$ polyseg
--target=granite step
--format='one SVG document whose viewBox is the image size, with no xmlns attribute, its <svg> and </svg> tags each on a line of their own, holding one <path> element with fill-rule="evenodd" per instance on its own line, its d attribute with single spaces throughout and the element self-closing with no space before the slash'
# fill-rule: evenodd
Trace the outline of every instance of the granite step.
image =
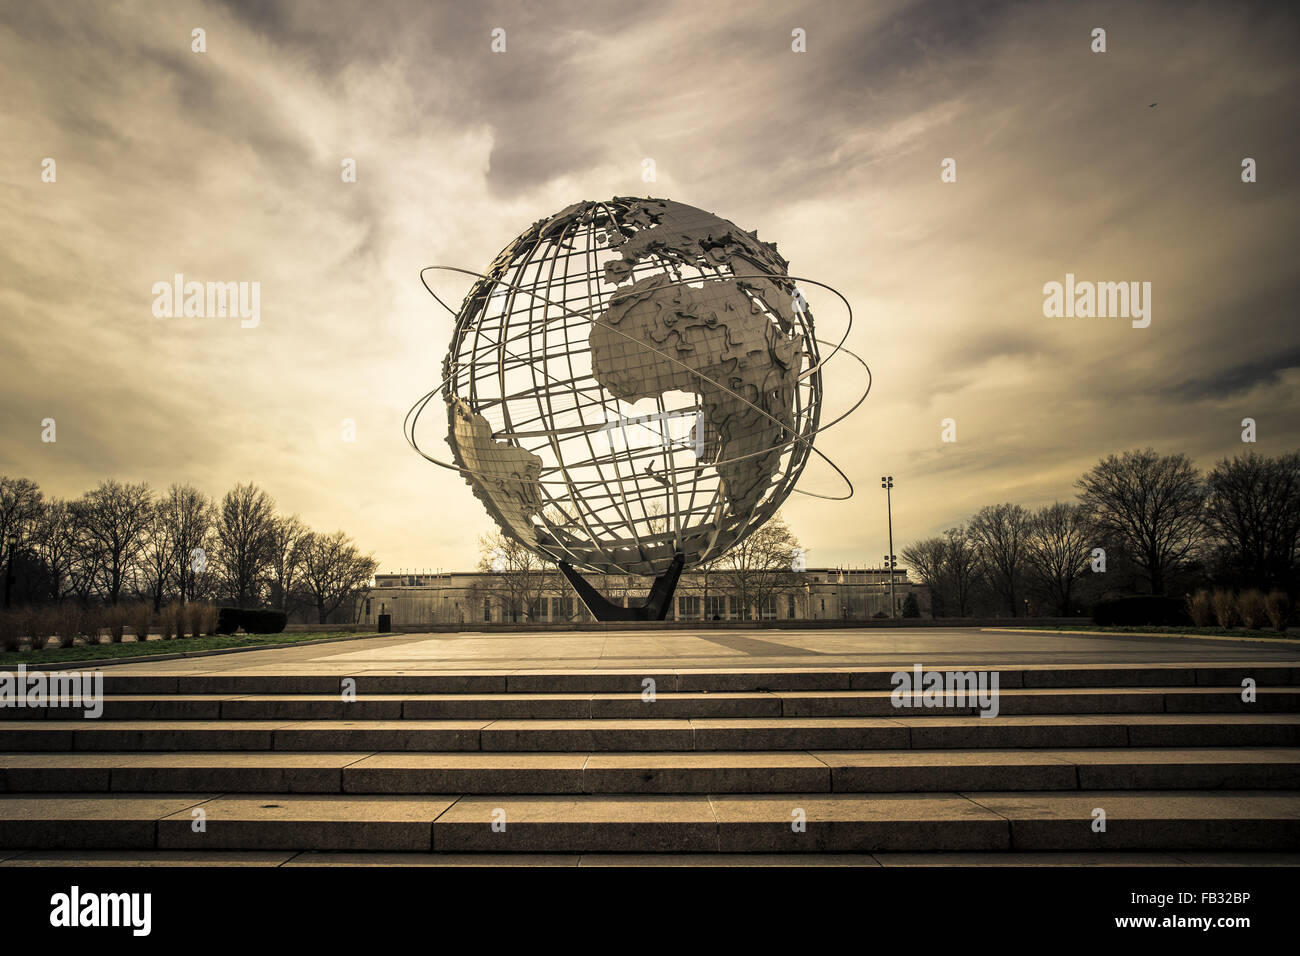
<svg viewBox="0 0 1300 956">
<path fill-rule="evenodd" d="M 300 850 L 465 853 L 618 853 L 997 852 L 1190 850 L 1293 851 L 1300 848 L 1300 793 L 1289 791 L 1150 792 L 1146 791 L 1031 792 L 858 794 L 495 795 L 176 795 L 8 795 L 0 796 L 0 848 L 48 850 Z M 1105 810 L 1104 833 L 1094 828 L 1098 810 Z"/>
<path fill-rule="evenodd" d="M 1148 790 L 1300 789 L 1300 748 L 1127 748 L 1123 749 L 791 751 L 787 752 L 515 753 L 452 752 L 414 753 L 323 752 L 37 753 L 0 755 L 0 792 L 157 793 L 215 792 L 226 793 L 491 794 L 931 792 L 949 790 Z"/>
<path fill-rule="evenodd" d="M 104 695 L 101 720 L 272 720 L 605 719 L 681 719 L 706 718 L 907 716 L 933 714 L 937 709 L 905 701 L 898 707 L 890 691 L 748 691 L 663 693 L 648 701 L 638 694 L 377 694 L 344 701 L 339 695 L 299 694 L 140 694 Z M 1300 689 L 1260 687 L 1250 702 L 1244 700 L 1240 688 L 1182 686 L 1158 688 L 1001 688 L 996 702 L 999 715 L 1127 713 L 1300 713 Z M 43 708 L 0 708 L 0 720 L 78 719 L 84 710 L 52 704 Z M 981 707 L 974 699 L 965 705 L 941 708 L 945 714 L 976 715 Z"/>
<path fill-rule="evenodd" d="M 354 681 L 357 695 L 412 694 L 588 694 L 641 694 L 646 679 L 653 680 L 656 693 L 851 690 L 891 690 L 898 667 L 808 669 L 804 668 L 671 669 L 577 671 L 573 670 L 426 672 L 360 672 L 343 678 L 337 675 L 265 673 L 243 670 L 221 673 L 168 672 L 129 669 L 103 667 L 105 693 L 116 695 L 141 694 L 297 694 L 340 695 L 343 679 Z M 1292 661 L 1254 663 L 1192 663 L 1120 665 L 979 665 L 979 669 L 998 671 L 1000 688 L 1071 688 L 1205 686 L 1238 688 L 1247 677 L 1259 686 L 1288 687 L 1300 686 L 1300 668 Z M 928 669 L 970 671 L 971 665 L 923 662 Z"/>
<path fill-rule="evenodd" d="M 590 720 L 261 720 L 177 721 L 49 720 L 0 722 L 0 752 L 96 751 L 484 751 L 531 752 L 648 751 L 729 751 L 1090 747 L 1293 746 L 1300 744 L 1300 714 L 1102 714 L 1094 715 L 931 716 L 822 718 L 818 717 Z"/>
</svg>

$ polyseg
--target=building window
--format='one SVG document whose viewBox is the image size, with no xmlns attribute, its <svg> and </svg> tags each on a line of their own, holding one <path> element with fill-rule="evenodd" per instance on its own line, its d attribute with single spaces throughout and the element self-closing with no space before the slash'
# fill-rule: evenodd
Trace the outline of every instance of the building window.
<svg viewBox="0 0 1300 956">
<path fill-rule="evenodd" d="M 774 595 L 770 595 L 765 599 L 758 603 L 759 617 L 760 620 L 773 620 L 777 618 L 776 603 L 776 599 Z"/>
<path fill-rule="evenodd" d="M 490 599 L 485 598 L 483 602 L 483 618 L 484 622 L 491 622 L 491 616 Z"/>
<path fill-rule="evenodd" d="M 716 619 L 721 620 L 728 620 L 727 603 L 727 596 L 710 595 L 706 597 L 705 608 L 706 618 L 710 620 Z"/>
<path fill-rule="evenodd" d="M 787 595 L 788 600 L 787 607 L 787 618 L 792 619 L 796 618 L 795 597 L 794 593 Z"/>
<path fill-rule="evenodd" d="M 368 621 L 371 615 L 371 601 L 368 597 L 365 601 L 365 619 Z"/>
<path fill-rule="evenodd" d="M 685 620 L 698 620 L 701 612 L 701 600 L 699 596 L 682 596 L 678 598 L 678 617 Z"/>
</svg>

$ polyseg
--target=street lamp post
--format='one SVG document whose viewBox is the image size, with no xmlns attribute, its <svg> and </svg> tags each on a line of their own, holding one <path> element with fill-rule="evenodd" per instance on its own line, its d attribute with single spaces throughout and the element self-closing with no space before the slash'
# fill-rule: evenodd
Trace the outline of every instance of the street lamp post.
<svg viewBox="0 0 1300 956">
<path fill-rule="evenodd" d="M 887 510 L 889 537 L 889 545 L 890 551 L 887 557 L 886 565 L 889 571 L 890 599 L 891 606 L 890 617 L 895 619 L 897 612 L 897 607 L 895 595 L 895 577 L 896 557 L 893 551 L 892 528 L 892 494 L 893 480 L 892 476 L 881 476 L 882 486 L 887 492 Z"/>
<path fill-rule="evenodd" d="M 16 533 L 11 532 L 6 537 L 7 559 L 5 574 L 4 605 L 5 610 L 10 607 L 11 591 L 13 580 L 13 563 L 14 555 L 19 539 Z"/>
<path fill-rule="evenodd" d="M 844 604 L 844 568 L 840 567 L 840 619 L 849 620 L 849 606 Z"/>
</svg>

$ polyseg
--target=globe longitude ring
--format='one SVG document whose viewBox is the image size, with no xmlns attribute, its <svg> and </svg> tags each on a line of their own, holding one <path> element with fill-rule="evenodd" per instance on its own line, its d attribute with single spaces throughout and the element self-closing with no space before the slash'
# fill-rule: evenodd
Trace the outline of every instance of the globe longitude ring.
<svg viewBox="0 0 1300 956">
<path fill-rule="evenodd" d="M 814 436 L 851 415 L 870 392 L 870 368 L 844 345 L 852 325 L 852 307 L 838 291 L 815 280 L 792 276 L 775 246 L 710 213 L 669 200 L 622 197 L 607 201 L 577 203 L 529 228 L 499 254 L 484 275 L 453 267 L 429 267 L 478 277 L 459 309 L 441 383 L 414 404 L 403 427 L 408 441 L 426 459 L 461 473 L 505 536 L 558 564 L 597 619 L 663 619 L 682 568 L 720 557 L 768 519 L 792 491 L 826 497 L 794 487 L 811 453 L 829 463 L 853 493 L 848 477 L 813 444 Z M 823 369 L 842 350 L 860 363 L 867 374 L 867 388 L 846 412 L 821 425 Z M 796 282 L 828 289 L 844 303 L 849 318 L 844 334 L 823 358 L 811 312 Z M 644 605 L 632 609 L 609 604 L 575 570 L 658 576 Z M 415 430 L 421 414 L 440 392 L 446 407 L 451 464 L 421 451 Z"/>
</svg>

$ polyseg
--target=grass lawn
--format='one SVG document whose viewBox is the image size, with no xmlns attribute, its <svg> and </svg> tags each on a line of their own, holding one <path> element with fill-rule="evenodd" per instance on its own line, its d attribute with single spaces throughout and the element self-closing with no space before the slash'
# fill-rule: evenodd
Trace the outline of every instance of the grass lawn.
<svg viewBox="0 0 1300 956">
<path fill-rule="evenodd" d="M 317 631 L 268 634 L 217 635 L 167 640 L 152 639 L 142 643 L 131 638 L 117 644 L 105 643 L 33 650 L 0 652 L 0 666 L 7 665 L 73 662 L 117 659 L 160 654 L 174 654 L 230 648 L 288 644 L 331 638 L 360 638 L 377 635 L 343 631 Z"/>
<path fill-rule="evenodd" d="M 1261 629 L 1208 627 L 1177 627 L 1148 625 L 1138 626 L 1105 626 L 1086 623 L 1056 626 L 1028 626 L 1004 625 L 1009 628 L 1039 631 L 1083 631 L 1104 633 L 1152 634 L 1188 635 L 1212 637 L 1218 636 L 1266 638 L 1295 640 L 1300 639 L 1300 630 L 1292 629 L 1285 632 L 1280 632 L 1268 627 Z"/>
</svg>

